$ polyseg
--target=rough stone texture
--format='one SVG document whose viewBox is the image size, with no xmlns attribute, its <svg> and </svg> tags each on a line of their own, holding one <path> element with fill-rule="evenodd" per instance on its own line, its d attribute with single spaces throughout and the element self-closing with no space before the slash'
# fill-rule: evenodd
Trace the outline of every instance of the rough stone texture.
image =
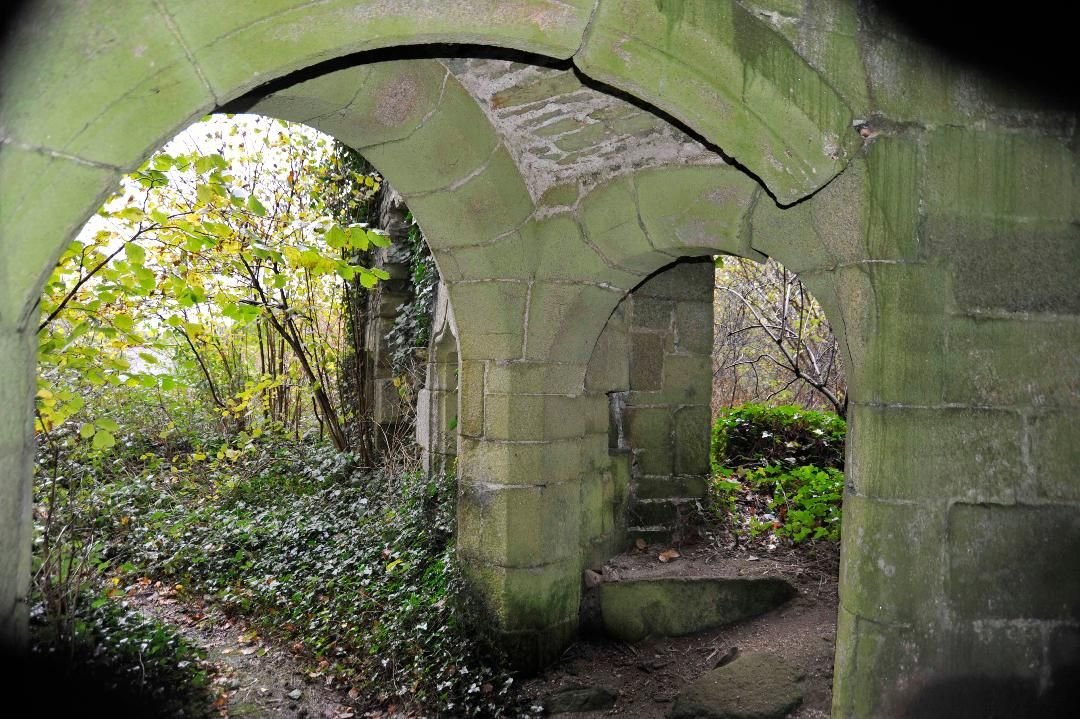
<svg viewBox="0 0 1080 719">
<path fill-rule="evenodd" d="M 799 682 L 804 675 L 802 670 L 777 656 L 761 653 L 742 655 L 730 663 L 706 673 L 679 692 L 669 717 L 673 719 L 782 719 L 802 702 L 802 692 Z"/>
<path fill-rule="evenodd" d="M 626 642 L 635 642 L 648 637 L 686 635 L 756 616 L 781 605 L 796 594 L 794 587 L 781 578 L 698 579 L 678 578 L 674 579 L 655 579 L 604 583 L 599 588 L 602 620 L 605 631 L 612 637 Z"/>
<path fill-rule="evenodd" d="M 924 715 L 945 696 L 970 698 L 972 708 L 1050 707 L 1077 657 L 1074 583 L 1044 580 L 1048 568 L 1029 553 L 1075 545 L 1077 362 L 1080 154 L 1075 113 L 1051 111 L 1023 90 L 944 59 L 866 3 L 849 0 L 443 0 L 211 3 L 207 0 L 32 2 L 11 20 L 0 69 L 0 376 L 2 496 L 16 516 L 3 522 L 0 630 L 12 638 L 22 633 L 29 524 L 21 508 L 30 494 L 28 334 L 40 285 L 60 251 L 120 176 L 191 119 L 262 86 L 243 106 L 317 125 L 369 153 L 413 209 L 447 278 L 458 329 L 460 475 L 474 516 L 493 520 L 467 569 L 487 600 L 508 647 L 528 666 L 556 657 L 575 632 L 581 569 L 624 537 L 634 459 L 641 498 L 657 503 L 672 497 L 652 475 L 693 491 L 676 436 L 693 413 L 637 419 L 670 435 L 628 445 L 629 418 L 613 413 L 606 434 L 598 405 L 629 403 L 631 334 L 662 334 L 663 388 L 680 386 L 698 370 L 692 357 L 705 345 L 697 310 L 675 296 L 660 297 L 638 316 L 612 316 L 626 292 L 680 255 L 770 255 L 803 275 L 839 331 L 854 409 L 834 704 L 836 716 Z M 322 75 L 319 68 L 259 103 L 268 81 L 354 52 L 435 42 L 478 43 L 544 54 L 562 61 L 539 69 L 498 59 L 379 61 Z M 564 395 L 570 432 L 546 416 L 511 426 L 536 401 L 531 395 Z M 708 402 L 651 388 L 656 405 L 698 407 Z M 651 104 L 685 124 L 675 128 L 649 110 Z M 568 555 L 556 562 L 531 553 L 554 549 Z M 447 446 L 445 426 L 427 435 Z M 540 528 L 524 515 L 548 511 Z M 552 506 L 531 506 L 547 493 Z"/>
<path fill-rule="evenodd" d="M 570 71 L 495 60 L 467 59 L 448 61 L 448 67 L 478 101 L 500 135 L 514 139 L 511 148 L 535 201 L 546 195 L 551 206 L 575 204 L 578 191 L 560 201 L 547 192 L 557 186 L 584 180 L 580 189 L 586 192 L 599 182 L 646 167 L 723 164 L 722 158 L 662 119 L 619 98 L 586 86 Z"/>
<path fill-rule="evenodd" d="M 562 690 L 543 700 L 544 711 L 549 714 L 596 711 L 609 709 L 614 706 L 617 697 L 616 693 L 603 687 L 575 687 Z"/>
</svg>

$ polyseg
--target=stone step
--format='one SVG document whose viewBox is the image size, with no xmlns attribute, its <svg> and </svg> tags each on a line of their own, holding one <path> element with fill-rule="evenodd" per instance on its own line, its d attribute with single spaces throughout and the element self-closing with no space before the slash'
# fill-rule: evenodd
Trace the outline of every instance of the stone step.
<svg viewBox="0 0 1080 719">
<path fill-rule="evenodd" d="M 634 642 L 650 637 L 685 635 L 748 619 L 776 608 L 796 595 L 797 591 L 791 583 L 779 577 L 735 578 L 654 578 L 601 583 L 598 587 L 600 620 L 606 635 L 623 641 Z"/>
<path fill-rule="evenodd" d="M 680 691 L 668 719 L 782 719 L 802 702 L 801 680 L 804 675 L 802 670 L 777 656 L 763 653 L 754 653 L 739 657 L 730 663 L 706 673 Z"/>
</svg>

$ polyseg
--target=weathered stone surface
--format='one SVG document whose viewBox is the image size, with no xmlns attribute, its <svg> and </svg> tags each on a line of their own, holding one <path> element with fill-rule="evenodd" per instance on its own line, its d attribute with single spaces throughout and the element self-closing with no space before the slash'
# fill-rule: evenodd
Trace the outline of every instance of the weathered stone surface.
<svg viewBox="0 0 1080 719">
<path fill-rule="evenodd" d="M 799 682 L 805 674 L 802 670 L 777 656 L 761 653 L 742 655 L 730 663 L 708 672 L 679 692 L 669 718 L 674 719 L 782 719 L 802 702 L 802 690 Z"/>
<path fill-rule="evenodd" d="M 544 709 L 549 714 L 556 714 L 574 712 L 600 711 L 613 707 L 617 698 L 617 693 L 604 687 L 596 686 L 594 687 L 575 687 L 563 689 L 543 700 Z"/>
<path fill-rule="evenodd" d="M 948 548 L 949 568 L 947 583 L 949 600 L 960 615 L 973 618 L 1044 619 L 1080 621 L 1080 607 L 1075 600 L 1080 594 L 1080 572 L 1075 571 L 1076 557 L 1080 555 L 1080 515 L 1072 506 L 1004 505 L 956 503 L 951 506 L 949 514 Z M 1053 532 L 1043 532 L 1042 527 L 1053 527 Z M 1023 587 L 1028 591 L 1017 591 L 1016 587 Z"/>
<path fill-rule="evenodd" d="M 652 636 L 680 636 L 753 617 L 775 608 L 795 595 L 796 589 L 782 578 L 699 579 L 676 578 L 604 583 L 600 588 L 602 617 L 605 630 L 610 636 L 625 641 L 633 642 Z"/>
<path fill-rule="evenodd" d="M 851 130 L 851 112 L 842 99 L 798 56 L 784 38 L 736 3 L 718 0 L 710 3 L 658 3 L 653 0 L 637 0 L 599 4 L 583 49 L 574 59 L 587 74 L 637 94 L 694 126 L 757 174 L 786 205 L 823 185 L 842 168 L 849 151 L 858 146 L 858 135 Z M 783 137 L 770 129 L 774 124 L 786 127 Z M 708 75 L 695 71 L 697 67 L 710 67 Z M 633 86 L 628 88 L 627 77 L 633 77 Z"/>
</svg>

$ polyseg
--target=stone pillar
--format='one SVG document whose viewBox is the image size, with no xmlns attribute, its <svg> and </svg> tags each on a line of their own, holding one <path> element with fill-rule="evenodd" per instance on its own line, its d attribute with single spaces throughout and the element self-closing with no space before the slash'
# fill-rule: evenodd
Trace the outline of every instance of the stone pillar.
<svg viewBox="0 0 1080 719">
<path fill-rule="evenodd" d="M 34 336 L 0 328 L 0 405 L 4 410 L 0 417 L 0 545 L 4 550 L 0 555 L 0 655 L 19 653 L 26 648 L 28 637 L 28 598 L 31 564 L 32 520 L 31 516 L 33 445 L 32 423 L 36 342 Z"/>
<path fill-rule="evenodd" d="M 897 203 L 904 186 L 882 194 L 888 226 L 913 230 L 891 258 L 838 270 L 835 284 L 844 314 L 853 361 L 834 702 L 834 716 L 1065 716 L 1075 710 L 1080 659 L 1080 483 L 1075 479 L 1080 418 L 1080 300 L 1075 275 L 1080 259 L 1075 166 L 1060 141 L 1040 135 L 942 128 L 929 130 L 919 144 L 919 203 Z M 870 153 L 903 153 L 907 140 L 887 138 Z"/>
<path fill-rule="evenodd" d="M 586 436 L 581 387 L 585 367 L 515 360 L 465 360 L 461 362 L 458 552 L 482 593 L 488 599 L 510 655 L 521 669 L 536 670 L 556 659 L 576 633 L 581 586 L 581 554 L 580 529 L 583 459 L 592 449 Z M 606 455 L 606 434 L 598 450 Z"/>
</svg>

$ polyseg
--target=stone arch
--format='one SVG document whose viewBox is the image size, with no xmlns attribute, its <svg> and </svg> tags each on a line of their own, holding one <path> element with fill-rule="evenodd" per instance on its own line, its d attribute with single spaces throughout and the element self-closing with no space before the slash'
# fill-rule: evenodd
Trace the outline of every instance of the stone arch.
<svg viewBox="0 0 1080 719">
<path fill-rule="evenodd" d="M 435 42 L 477 43 L 566 59 L 585 75 L 662 110 L 739 162 L 767 188 L 743 215 L 749 248 L 778 258 L 803 275 L 842 331 L 853 369 L 855 456 L 849 457 L 851 501 L 844 526 L 867 530 L 861 542 L 845 541 L 834 711 L 845 716 L 881 715 L 888 696 L 916 692 L 927 677 L 948 681 L 999 676 L 1045 688 L 1076 659 L 1076 577 L 1049 583 L 1077 545 L 1075 461 L 1077 313 L 1075 278 L 1080 167 L 1074 116 L 1051 113 L 992 79 L 958 71 L 867 4 L 838 0 L 809 4 L 753 0 L 424 0 L 234 3 L 224 9 L 204 0 L 90 1 L 79 3 L 34 2 L 14 21 L 0 68 L 0 241 L 0 408 L 0 477 L 17 478 L 0 487 L 0 635 L 19 638 L 25 623 L 32 436 L 28 410 L 33 393 L 33 337 L 25 331 L 43 274 L 67 240 L 126 171 L 192 119 L 290 72 L 357 52 Z M 469 447 L 487 423 L 485 390 L 509 389 L 534 398 L 534 417 L 558 416 L 566 399 L 580 392 L 583 364 L 526 360 L 523 327 L 533 286 L 563 290 L 567 286 L 535 277 L 485 284 L 461 273 L 458 292 L 516 312 L 523 322 L 461 347 L 461 390 L 480 404 L 462 407 L 462 443 L 495 478 L 499 466 L 525 466 L 564 490 L 579 468 L 585 428 L 544 457 L 497 442 Z M 569 635 L 578 585 L 575 561 L 489 565 L 483 569 L 505 616 L 522 628 L 517 638 L 535 656 L 552 653 Z M 493 511 L 571 513 L 581 497 L 522 488 L 492 498 Z M 541 214 L 487 247 L 487 254 L 518 262 L 522 245 L 514 236 L 577 220 Z M 520 525 L 558 554 L 580 539 L 580 529 L 557 523 Z M 630 272 L 592 249 L 585 258 L 617 276 Z M 641 273 L 660 260 L 658 249 L 645 247 L 646 258 L 623 257 Z M 546 595 L 543 606 L 504 600 L 532 592 Z M 595 293 L 625 288 L 605 280 L 589 287 Z M 440 265 L 452 275 L 450 252 Z M 554 271 L 560 255 L 544 256 Z"/>
<path fill-rule="evenodd" d="M 733 2 L 704 4 L 654 0 L 596 3 L 592 0 L 540 0 L 456 2 L 444 7 L 421 2 L 390 3 L 358 2 L 234 6 L 226 12 L 196 0 L 147 5 L 91 3 L 52 8 L 43 3 L 28 3 L 3 54 L 3 109 L 0 118 L 5 144 L 5 185 L 18 175 L 33 174 L 71 209 L 41 227 L 37 195 L 16 191 L 3 223 L 18 235 L 56 237 L 54 242 L 18 243 L 14 263 L 37 270 L 50 264 L 72 231 L 93 210 L 121 172 L 135 168 L 144 157 L 191 120 L 287 73 L 357 52 L 428 43 L 479 43 L 572 60 L 594 77 L 649 101 L 684 121 L 749 167 L 787 204 L 825 185 L 844 165 L 857 144 L 846 103 L 778 33 Z M 18 275 L 7 277 L 4 307 L 22 306 L 17 318 L 3 318 L 8 326 L 26 319 L 41 274 L 28 283 Z M 648 71 L 659 52 L 670 58 L 678 82 Z M 675 24 L 680 28 L 680 42 L 672 41 Z"/>
</svg>

